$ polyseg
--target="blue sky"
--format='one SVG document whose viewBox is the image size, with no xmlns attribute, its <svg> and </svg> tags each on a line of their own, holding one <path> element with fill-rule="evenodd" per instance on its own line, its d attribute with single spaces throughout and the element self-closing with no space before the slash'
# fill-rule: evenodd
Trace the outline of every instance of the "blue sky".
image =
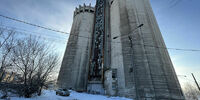
<svg viewBox="0 0 200 100">
<path fill-rule="evenodd" d="M 200 6 L 198 5 L 200 2 L 199 0 L 151 0 L 152 7 L 154 11 L 156 17 L 167 47 L 184 48 L 189 49 L 187 48 L 199 49 L 200 47 L 200 41 L 199 37 L 200 37 L 199 31 L 200 25 L 200 18 L 199 20 L 200 14 Z M 200 52 L 191 52 L 179 51 L 169 50 L 170 55 L 178 75 L 187 75 L 188 79 L 180 76 L 179 79 L 183 82 L 193 81 L 190 73 L 194 73 L 198 77 L 200 77 Z M 178 2 L 176 5 L 176 1 Z"/>
<path fill-rule="evenodd" d="M 150 0 L 158 23 L 163 36 L 167 47 L 177 48 L 194 49 L 200 49 L 200 35 L 199 31 L 200 27 L 200 5 L 199 7 L 200 1 L 198 0 Z M 92 3 L 92 5 L 96 4 L 94 0 L 0 0 L 0 14 L 16 18 L 55 29 L 68 32 L 69 34 L 73 19 L 73 12 L 75 8 L 80 4 L 86 3 L 87 4 Z M 190 73 L 194 73 L 198 78 L 200 82 L 200 52 L 178 51 L 173 50 L 169 50 L 170 55 L 178 75 L 187 75 L 187 78 L 179 76 L 180 82 L 191 82 L 193 81 L 191 77 Z M 36 28 L 31 26 L 16 22 L 5 19 L 0 17 L 0 24 L 5 26 L 14 27 L 19 31 L 23 31 L 23 29 L 33 32 L 34 35 L 40 36 L 47 41 L 51 41 L 57 47 L 59 52 L 63 55 L 66 45 L 68 34 L 62 34 Z"/>
</svg>

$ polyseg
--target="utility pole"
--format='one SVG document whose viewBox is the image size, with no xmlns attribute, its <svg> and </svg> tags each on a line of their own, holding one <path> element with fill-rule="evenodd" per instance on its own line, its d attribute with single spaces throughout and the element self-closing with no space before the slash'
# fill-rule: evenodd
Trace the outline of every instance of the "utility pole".
<svg viewBox="0 0 200 100">
<path fill-rule="evenodd" d="M 194 73 L 191 73 L 194 79 L 197 86 L 200 92 L 200 89 L 199 84 L 198 84 L 196 79 L 194 75 L 192 74 Z"/>
</svg>

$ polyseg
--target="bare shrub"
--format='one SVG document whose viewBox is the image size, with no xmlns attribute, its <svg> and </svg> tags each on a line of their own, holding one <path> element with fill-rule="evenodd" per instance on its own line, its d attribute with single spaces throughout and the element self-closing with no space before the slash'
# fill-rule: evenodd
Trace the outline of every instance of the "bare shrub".
<svg viewBox="0 0 200 100">
<path fill-rule="evenodd" d="M 185 84 L 183 89 L 186 99 L 187 100 L 198 100 L 198 96 L 200 96 L 200 93 L 198 89 L 193 85 L 189 83 Z"/>
</svg>

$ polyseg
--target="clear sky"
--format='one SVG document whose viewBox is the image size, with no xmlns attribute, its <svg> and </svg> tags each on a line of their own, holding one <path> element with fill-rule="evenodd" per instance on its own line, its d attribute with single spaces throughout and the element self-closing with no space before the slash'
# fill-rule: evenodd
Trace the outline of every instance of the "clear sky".
<svg viewBox="0 0 200 100">
<path fill-rule="evenodd" d="M 196 49 L 200 49 L 200 35 L 199 31 L 200 27 L 200 0 L 150 0 L 158 23 L 166 44 L 170 48 L 175 48 Z M 92 3 L 92 5 L 96 4 L 94 0 L 0 0 L 0 14 L 1 14 L 19 19 L 33 23 L 59 30 L 69 32 L 72 24 L 73 18 L 73 12 L 75 8 L 80 4 L 86 3 L 87 4 Z M 194 73 L 200 82 L 200 52 L 178 51 L 173 50 L 169 50 L 170 55 L 177 73 L 179 75 L 187 75 L 187 78 L 179 76 L 181 83 L 186 82 L 193 82 L 192 78 L 190 73 Z M 61 55 L 63 55 L 68 37 L 68 34 L 62 34 L 49 31 L 37 28 L 27 25 L 5 19 L 0 17 L 0 24 L 5 26 L 14 27 L 19 31 L 23 31 L 23 29 L 33 32 L 39 32 L 32 34 L 39 36 L 48 41 L 53 41 Z"/>
</svg>

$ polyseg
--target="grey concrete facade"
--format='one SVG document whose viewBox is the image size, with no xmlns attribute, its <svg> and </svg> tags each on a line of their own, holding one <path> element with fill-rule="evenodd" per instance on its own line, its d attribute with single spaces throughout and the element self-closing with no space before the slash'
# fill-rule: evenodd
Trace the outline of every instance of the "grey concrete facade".
<svg viewBox="0 0 200 100">
<path fill-rule="evenodd" d="M 118 77 L 117 75 L 118 83 L 118 95 L 131 97 L 137 100 L 185 100 L 178 80 L 174 69 L 167 50 L 165 49 L 166 47 L 162 37 L 151 7 L 149 0 L 114 0 L 112 4 L 110 9 L 111 15 L 110 13 L 111 19 L 111 36 L 112 38 L 119 35 L 123 36 L 111 41 L 112 45 L 111 46 L 112 50 L 111 51 L 111 68 L 117 69 Z M 141 29 L 134 30 L 139 24 L 145 24 Z M 126 37 L 125 35 L 129 33 L 132 39 L 132 43 L 129 42 L 128 35 Z M 134 46 L 131 48 L 131 44 Z"/>
<path fill-rule="evenodd" d="M 87 77 L 88 77 L 86 73 L 88 72 L 89 60 L 90 56 L 91 40 L 93 30 L 94 22 L 94 9 L 93 7 L 84 5 L 85 6 L 80 6 L 74 11 L 74 15 L 73 24 L 71 30 L 69 39 L 67 45 L 64 57 L 62 63 L 61 68 L 59 73 L 58 82 L 58 86 L 64 88 L 70 88 L 74 89 L 78 91 L 82 91 L 86 89 L 87 81 Z"/>
<path fill-rule="evenodd" d="M 108 3 L 105 9 L 105 25 L 105 29 L 106 35 L 104 43 L 106 43 L 104 53 L 105 60 L 104 67 L 104 79 L 103 86 L 106 94 L 116 96 L 123 96 L 135 99 L 136 100 L 185 100 L 175 71 L 167 50 L 149 1 L 150 0 L 108 0 Z M 82 37 L 83 36 L 88 37 L 92 37 L 94 24 L 94 13 L 87 12 L 88 10 L 85 12 L 85 8 L 89 9 L 93 9 L 94 12 L 94 7 L 86 6 L 81 6 L 75 10 L 74 17 L 73 25 L 71 31 L 70 36 L 61 68 L 58 79 L 58 83 L 59 87 L 67 88 L 71 88 L 80 91 L 86 91 L 88 79 L 88 74 L 90 59 L 91 45 L 92 41 L 91 39 Z M 140 24 L 144 24 L 144 26 L 136 30 L 135 28 Z M 112 39 L 117 36 L 121 36 L 118 39 Z M 132 40 L 132 44 L 129 39 L 128 36 L 130 36 Z"/>
</svg>

